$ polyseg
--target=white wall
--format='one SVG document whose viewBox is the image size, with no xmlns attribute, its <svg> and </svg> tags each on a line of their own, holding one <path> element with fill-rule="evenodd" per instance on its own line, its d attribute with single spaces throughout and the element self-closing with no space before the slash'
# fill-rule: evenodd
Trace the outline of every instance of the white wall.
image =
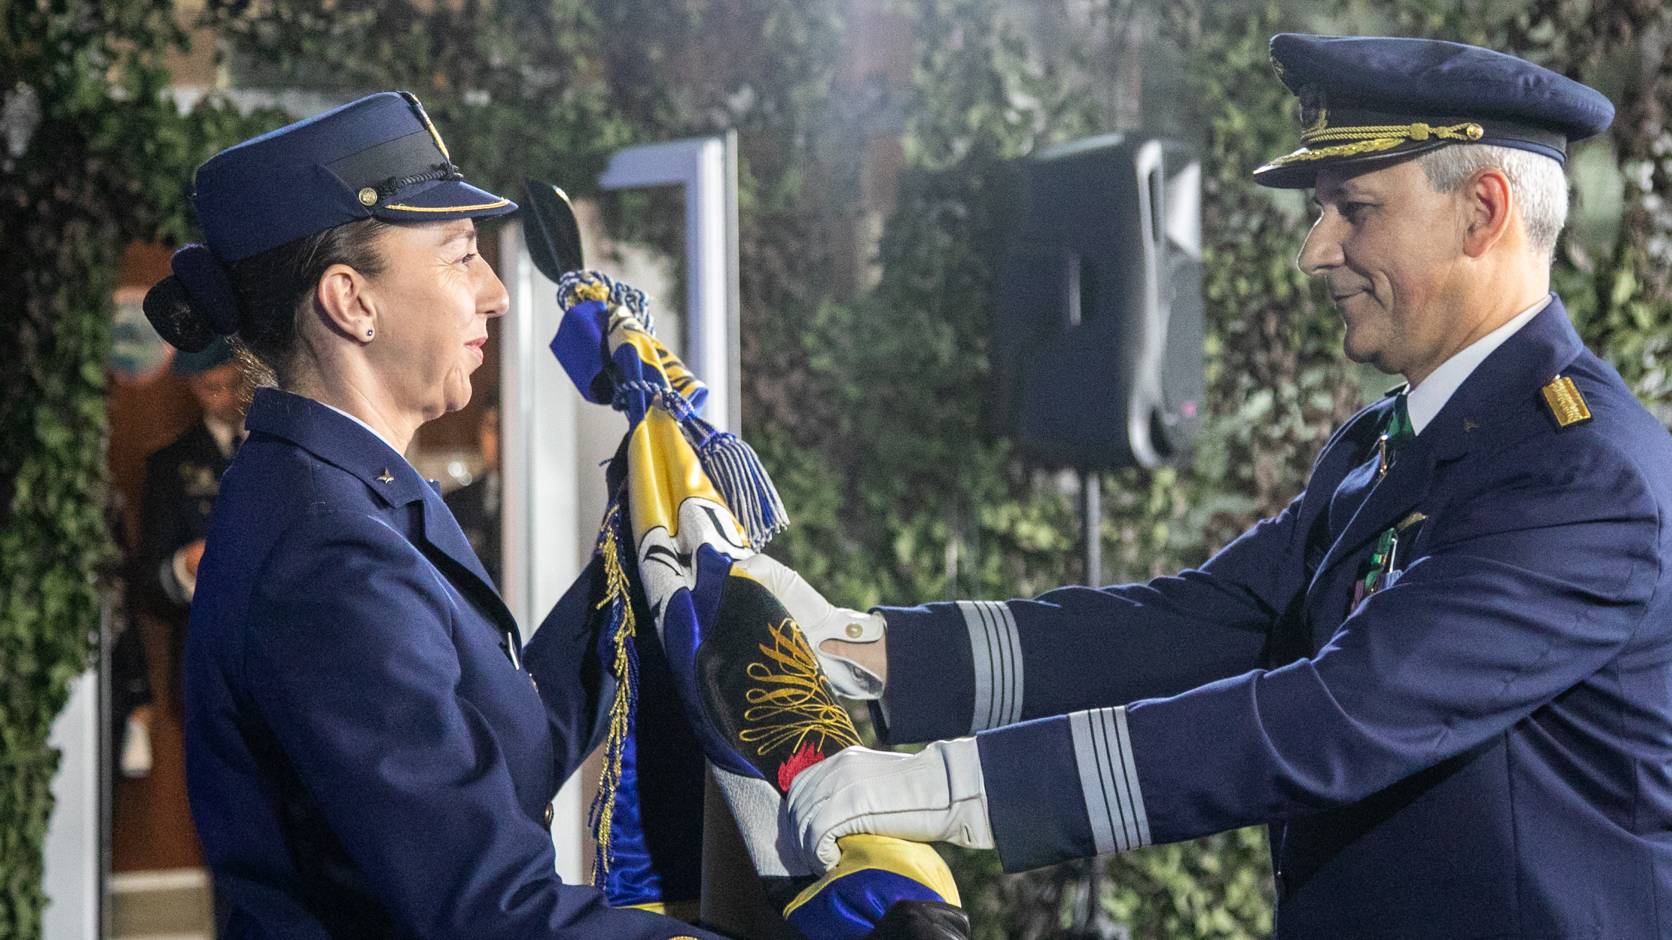
<svg viewBox="0 0 1672 940">
<path fill-rule="evenodd" d="M 44 914 L 42 936 L 51 940 L 93 940 L 99 935 L 100 795 L 98 693 L 98 673 L 90 670 L 72 681 L 69 702 L 53 724 L 48 742 L 63 755 L 52 785 L 54 804 L 44 845 L 44 889 L 49 902 Z"/>
</svg>

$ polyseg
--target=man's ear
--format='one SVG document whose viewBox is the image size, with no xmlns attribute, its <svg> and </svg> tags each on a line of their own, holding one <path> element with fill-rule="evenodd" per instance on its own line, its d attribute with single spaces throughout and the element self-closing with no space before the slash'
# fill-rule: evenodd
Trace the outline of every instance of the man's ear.
<svg viewBox="0 0 1672 940">
<path fill-rule="evenodd" d="M 1463 203 L 1463 252 L 1471 257 L 1478 258 L 1484 255 L 1510 233 L 1518 211 L 1507 177 L 1501 169 L 1490 167 L 1478 171 L 1465 183 L 1460 192 Z"/>
<path fill-rule="evenodd" d="M 317 283 L 314 295 L 315 307 L 324 323 L 337 332 L 350 338 L 365 340 L 375 327 L 375 310 L 369 281 L 362 273 L 347 265 L 338 263 L 328 267 Z"/>
</svg>

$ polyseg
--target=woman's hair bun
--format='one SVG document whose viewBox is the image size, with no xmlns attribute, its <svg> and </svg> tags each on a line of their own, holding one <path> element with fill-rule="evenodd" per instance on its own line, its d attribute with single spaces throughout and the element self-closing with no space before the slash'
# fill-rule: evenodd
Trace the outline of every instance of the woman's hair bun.
<svg viewBox="0 0 1672 940">
<path fill-rule="evenodd" d="M 171 275 L 155 285 L 148 291 L 143 301 L 143 310 L 151 325 L 163 339 L 179 350 L 190 353 L 203 350 L 219 335 L 206 312 L 198 307 L 191 294 L 177 276 Z"/>
<path fill-rule="evenodd" d="M 173 253 L 171 260 L 173 275 L 152 288 L 145 298 L 144 311 L 159 334 L 177 348 L 190 352 L 199 351 L 217 336 L 229 335 L 237 331 L 239 305 L 226 268 L 210 248 L 202 244 L 188 244 Z"/>
</svg>

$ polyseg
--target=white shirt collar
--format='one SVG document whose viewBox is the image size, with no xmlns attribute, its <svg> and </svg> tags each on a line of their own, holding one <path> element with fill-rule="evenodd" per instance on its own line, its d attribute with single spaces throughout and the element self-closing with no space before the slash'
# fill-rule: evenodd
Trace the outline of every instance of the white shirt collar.
<svg viewBox="0 0 1672 940">
<path fill-rule="evenodd" d="M 1446 360 L 1419 384 L 1408 391 L 1406 404 L 1413 432 L 1419 435 L 1424 428 L 1440 411 L 1470 374 L 1497 348 L 1547 306 L 1555 297 L 1549 293 L 1533 305 Z"/>
<path fill-rule="evenodd" d="M 364 420 L 344 410 L 319 400 L 318 403 L 348 418 L 358 424 L 376 437 L 392 450 L 401 454 L 400 448 L 395 448 L 391 442 Z"/>
<path fill-rule="evenodd" d="M 240 428 L 231 423 L 219 421 L 205 415 L 203 419 L 203 423 L 223 456 L 230 459 L 233 453 L 233 442 L 235 438 L 241 442 L 243 435 Z"/>
</svg>

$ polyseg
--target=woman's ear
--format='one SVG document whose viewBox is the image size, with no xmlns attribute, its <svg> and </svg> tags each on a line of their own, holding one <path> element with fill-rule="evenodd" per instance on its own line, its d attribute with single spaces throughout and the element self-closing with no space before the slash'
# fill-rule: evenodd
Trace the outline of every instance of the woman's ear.
<svg viewBox="0 0 1672 940">
<path fill-rule="evenodd" d="M 325 270 L 316 286 L 314 298 L 316 308 L 325 324 L 338 333 L 361 342 L 369 342 L 375 335 L 375 300 L 371 282 L 360 272 L 345 264 L 333 264 Z"/>
</svg>

